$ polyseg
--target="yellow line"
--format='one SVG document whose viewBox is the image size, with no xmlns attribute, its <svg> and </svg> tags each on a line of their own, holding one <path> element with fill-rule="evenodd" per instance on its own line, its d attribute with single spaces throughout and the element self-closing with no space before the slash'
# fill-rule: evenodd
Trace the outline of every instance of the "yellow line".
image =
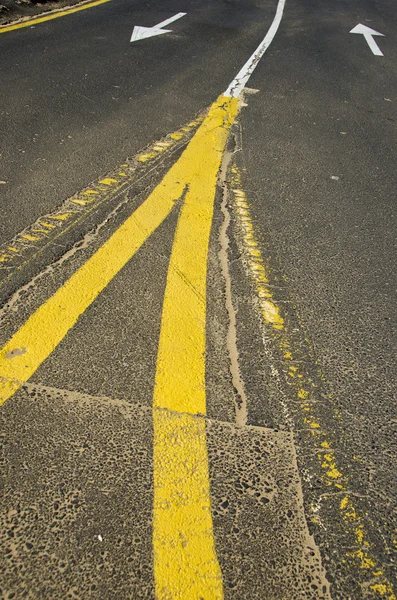
<svg viewBox="0 0 397 600">
<path fill-rule="evenodd" d="M 153 539 L 156 598 L 160 600 L 200 600 L 223 599 L 222 577 L 215 550 L 211 517 L 205 421 L 193 415 L 206 412 L 205 371 L 206 288 L 208 248 L 217 178 L 229 130 L 237 114 L 238 106 L 236 99 L 220 97 L 211 108 L 207 117 L 190 144 L 185 154 L 184 175 L 188 190 L 179 218 L 169 266 L 162 316 L 154 395 L 154 407 L 166 410 L 154 410 L 154 516 Z"/>
<path fill-rule="evenodd" d="M 3 33 L 31 26 L 61 17 L 66 16 L 70 14 L 84 10 L 103 4 L 111 0 L 96 0 L 90 3 L 79 6 L 75 8 L 71 8 L 61 11 L 52 13 L 42 17 L 34 17 L 28 20 L 8 26 L 0 26 L 0 34 Z"/>
<path fill-rule="evenodd" d="M 167 216 L 183 193 L 184 185 L 181 178 L 174 175 L 180 171 L 177 164 L 172 167 L 163 180 L 146 200 L 90 259 L 50 298 L 42 305 L 35 312 L 0 351 L 0 405 L 12 396 L 32 375 L 62 340 L 84 312 L 111 280 L 130 259 Z M 21 349 L 23 354 L 13 355 L 14 349 Z"/>
<path fill-rule="evenodd" d="M 364 518 L 356 511 L 354 500 L 349 493 L 349 483 L 347 475 L 342 473 L 335 454 L 317 417 L 314 413 L 315 400 L 312 396 L 312 379 L 306 375 L 294 346 L 293 337 L 282 317 L 280 309 L 273 295 L 269 273 L 258 247 L 246 194 L 242 188 L 241 173 L 235 164 L 231 170 L 232 179 L 231 183 L 239 225 L 241 229 L 242 239 L 247 266 L 255 286 L 260 310 L 265 324 L 272 328 L 275 342 L 279 348 L 282 359 L 290 380 L 290 385 L 295 389 L 297 401 L 305 414 L 304 421 L 309 428 L 313 437 L 322 450 L 316 453 L 323 472 L 323 477 L 327 486 L 345 494 L 340 503 L 340 510 L 342 518 L 355 541 L 354 548 L 346 554 L 353 559 L 358 567 L 367 571 L 368 586 L 378 598 L 389 600 L 397 600 L 391 583 L 387 578 L 382 567 L 375 559 L 375 553 L 366 530 Z"/>
<path fill-rule="evenodd" d="M 170 212 L 178 199 L 187 191 L 177 226 L 168 273 L 162 318 L 154 397 L 154 522 L 153 538 L 156 596 L 158 600 L 223 600 L 222 577 L 215 550 L 211 514 L 205 422 L 193 413 L 206 413 L 205 378 L 206 279 L 208 248 L 217 178 L 229 130 L 238 112 L 238 99 L 220 97 L 211 107 L 207 116 L 182 155 L 150 196 L 93 256 L 48 300 L 38 309 L 0 351 L 0 404 L 11 397 L 32 375 L 72 328 L 82 314 Z M 172 413 L 163 408 L 190 414 Z"/>
<path fill-rule="evenodd" d="M 165 155 L 185 143 L 187 139 L 204 119 L 205 115 L 200 116 L 175 132 L 167 135 L 165 139 L 154 142 L 141 153 L 125 162 L 104 178 L 65 201 L 56 213 L 43 215 L 34 223 L 0 247 L 0 263 L 4 263 L 8 273 L 0 282 L 1 287 L 12 277 L 16 269 L 20 269 L 24 266 L 44 248 L 83 220 L 106 201 L 111 201 L 119 192 L 123 185 L 130 185 L 134 178 L 141 178 L 144 174 L 145 165 L 136 166 L 141 162 L 148 166 L 160 156 Z M 33 236 L 33 239 L 26 239 L 26 234 L 34 234 L 36 230 L 42 230 L 43 226 L 52 231 L 43 232 L 45 236 Z M 113 185 L 103 185 L 104 181 L 117 182 Z M 172 139 L 173 134 L 178 134 L 178 142 Z M 56 224 L 50 224 L 48 220 L 55 220 Z M 45 242 L 40 245 L 38 237 Z M 144 160 L 140 159 L 144 156 Z"/>
</svg>

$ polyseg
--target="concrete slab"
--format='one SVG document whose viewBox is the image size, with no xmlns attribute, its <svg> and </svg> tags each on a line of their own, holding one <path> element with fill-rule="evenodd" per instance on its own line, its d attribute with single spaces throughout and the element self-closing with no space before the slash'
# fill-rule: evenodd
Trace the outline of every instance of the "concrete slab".
<svg viewBox="0 0 397 600">
<path fill-rule="evenodd" d="M 1 548 L 6 558 L 1 567 L 2 596 L 6 598 L 153 598 L 152 514 L 153 498 L 152 459 L 153 437 L 152 411 L 149 407 L 101 397 L 94 397 L 28 383 L 4 406 L 1 415 L 1 429 L 4 433 L 3 459 L 4 495 L 1 507 Z M 316 599 L 329 597 L 318 552 L 308 533 L 303 512 L 299 479 L 291 434 L 261 428 L 247 427 L 239 429 L 229 423 L 206 420 L 215 544 L 223 575 L 225 598 L 240 600 L 244 598 Z"/>
</svg>

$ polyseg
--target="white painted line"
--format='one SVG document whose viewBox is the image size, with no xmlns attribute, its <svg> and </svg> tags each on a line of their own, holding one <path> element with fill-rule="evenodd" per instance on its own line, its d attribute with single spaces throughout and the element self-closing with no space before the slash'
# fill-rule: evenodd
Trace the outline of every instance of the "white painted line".
<svg viewBox="0 0 397 600">
<path fill-rule="evenodd" d="M 362 34 L 367 42 L 373 54 L 377 56 L 383 56 L 383 54 L 372 36 L 384 36 L 384 35 L 372 29 L 365 25 L 359 24 L 353 28 L 350 33 L 358 34 Z"/>
<path fill-rule="evenodd" d="M 181 12 L 155 26 L 157 28 L 161 28 L 165 27 L 171 23 L 186 15 L 188 13 Z"/>
<path fill-rule="evenodd" d="M 163 34 L 171 32 L 173 30 L 167 30 L 162 28 L 169 24 L 186 15 L 186 13 L 181 12 L 168 19 L 156 25 L 151 27 L 135 26 L 133 30 L 130 42 L 132 42 L 147 38 L 154 36 Z"/>
<path fill-rule="evenodd" d="M 270 45 L 277 31 L 281 21 L 286 0 L 279 0 L 278 3 L 275 17 L 265 37 L 258 47 L 231 83 L 224 94 L 225 96 L 238 97 L 246 85 L 251 75 L 265 52 Z"/>
</svg>

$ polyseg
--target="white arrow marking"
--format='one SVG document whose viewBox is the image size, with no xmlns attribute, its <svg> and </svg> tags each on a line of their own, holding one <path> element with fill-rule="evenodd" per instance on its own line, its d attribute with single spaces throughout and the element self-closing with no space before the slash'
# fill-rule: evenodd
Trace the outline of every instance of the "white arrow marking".
<svg viewBox="0 0 397 600">
<path fill-rule="evenodd" d="M 162 28 L 166 26 L 180 18 L 186 15 L 186 13 L 181 12 L 166 20 L 152 27 L 135 26 L 133 30 L 130 42 L 136 41 L 158 35 L 164 34 L 173 31 L 164 29 Z"/>
<path fill-rule="evenodd" d="M 383 56 L 382 52 L 373 38 L 373 36 L 384 36 L 384 35 L 370 28 L 365 25 L 359 24 L 351 30 L 350 33 L 362 34 L 367 42 L 373 54 L 379 56 Z"/>
</svg>

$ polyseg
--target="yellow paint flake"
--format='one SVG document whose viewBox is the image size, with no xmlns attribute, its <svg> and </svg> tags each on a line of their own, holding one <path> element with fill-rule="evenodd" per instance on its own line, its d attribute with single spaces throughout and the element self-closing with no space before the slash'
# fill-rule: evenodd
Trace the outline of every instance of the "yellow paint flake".
<svg viewBox="0 0 397 600">
<path fill-rule="evenodd" d="M 375 584 L 370 586 L 370 589 L 382 596 L 385 596 L 387 593 L 387 586 L 384 584 Z"/>
<path fill-rule="evenodd" d="M 108 177 L 99 181 L 99 184 L 108 185 L 106 186 L 111 186 L 118 182 L 117 181 L 117 180 L 113 178 L 109 177 Z"/>
<path fill-rule="evenodd" d="M 292 358 L 292 353 L 289 351 L 284 354 L 283 358 L 288 360 L 292 360 L 293 356 Z M 301 395 L 300 397 L 302 397 Z"/>
<path fill-rule="evenodd" d="M 99 195 L 99 192 L 96 190 L 90 189 L 83 191 L 82 195 L 88 196 Z"/>
<path fill-rule="evenodd" d="M 170 136 L 173 140 L 178 141 L 184 137 L 183 133 L 179 132 L 175 132 L 171 134 L 170 135 Z"/>
<path fill-rule="evenodd" d="M 388 600 L 396 600 L 396 596 L 390 583 L 388 581 L 387 583 L 377 584 L 370 585 L 370 589 L 374 591 L 375 593 L 379 594 L 380 597 L 384 597 Z"/>
<path fill-rule="evenodd" d="M 64 214 L 54 215 L 49 215 L 48 218 L 58 220 L 63 221 L 67 220 L 71 215 L 72 217 L 72 213 L 62 213 Z"/>
<path fill-rule="evenodd" d="M 142 154 L 139 156 L 138 157 L 138 161 L 141 162 L 146 162 L 157 156 L 158 155 L 154 152 L 147 152 L 149 153 Z"/>
<path fill-rule="evenodd" d="M 353 521 L 357 521 L 357 515 L 354 506 L 350 503 L 348 507 L 348 511 L 347 509 L 344 514 L 344 519 L 347 520 Z"/>
<path fill-rule="evenodd" d="M 305 399 L 309 396 L 309 392 L 303 389 L 304 388 L 299 388 L 298 391 L 298 397 L 301 399 Z"/>
<path fill-rule="evenodd" d="M 282 317 L 280 316 L 278 307 L 272 302 L 267 300 L 261 302 L 262 314 L 266 321 L 274 326 L 283 327 L 284 321 Z"/>
<path fill-rule="evenodd" d="M 322 447 L 325 448 L 330 448 L 330 444 L 327 441 L 323 441 L 321 444 Z"/>
<path fill-rule="evenodd" d="M 374 560 L 367 555 L 364 551 L 360 549 L 352 553 L 352 556 L 356 558 L 360 561 L 360 568 L 363 569 L 369 569 L 374 568 L 376 564 Z"/>
<path fill-rule="evenodd" d="M 341 510 L 345 510 L 348 505 L 349 501 L 349 497 L 347 496 L 341 500 L 340 507 Z"/>
<path fill-rule="evenodd" d="M 323 462 L 322 465 L 323 468 L 328 469 L 326 472 L 327 476 L 332 479 L 339 479 L 343 476 L 341 472 L 338 470 L 335 462 L 332 457 L 330 459 L 330 455 L 325 455 L 324 457 L 326 462 Z"/>
<path fill-rule="evenodd" d="M 35 236 L 28 234 L 24 234 L 20 236 L 20 237 L 27 240 L 28 241 L 39 241 L 41 238 L 39 236 Z"/>
<path fill-rule="evenodd" d="M 11 251 L 15 253 L 18 253 L 18 249 L 12 246 L 9 246 L 8 245 L 7 250 Z"/>
<path fill-rule="evenodd" d="M 357 529 L 356 527 L 355 534 L 357 542 L 361 545 L 362 543 L 363 545 L 364 535 L 363 527 L 361 524 Z"/>
<path fill-rule="evenodd" d="M 57 227 L 53 224 L 52 224 L 45 222 L 40 222 L 39 224 L 44 227 L 48 228 L 49 229 L 54 229 Z"/>
<path fill-rule="evenodd" d="M 83 206 L 85 206 L 91 203 L 94 200 L 73 199 L 71 202 L 78 205 Z"/>
</svg>

